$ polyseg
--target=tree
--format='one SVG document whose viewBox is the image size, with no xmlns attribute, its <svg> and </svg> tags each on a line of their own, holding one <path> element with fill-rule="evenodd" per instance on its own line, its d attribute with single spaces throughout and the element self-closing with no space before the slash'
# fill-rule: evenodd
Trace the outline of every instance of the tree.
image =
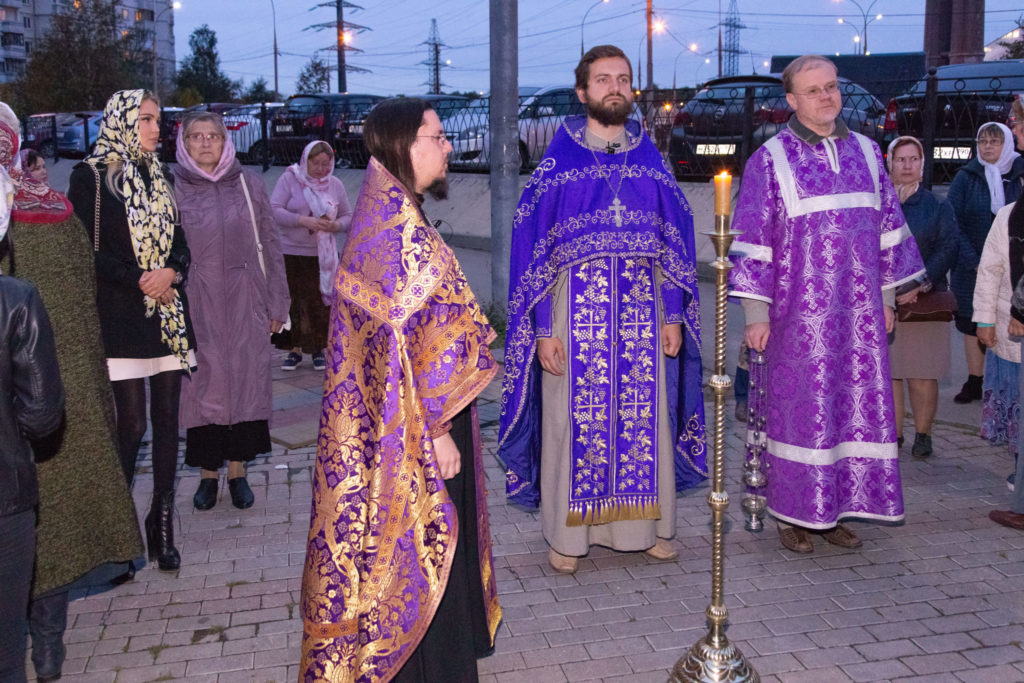
<svg viewBox="0 0 1024 683">
<path fill-rule="evenodd" d="M 234 81 L 220 71 L 220 61 L 217 49 L 217 40 L 215 32 L 204 24 L 192 32 L 189 38 L 190 53 L 182 60 L 177 76 L 177 85 L 179 89 L 192 88 L 200 94 L 205 102 L 230 101 L 235 99 L 242 86 L 240 81 Z"/>
<path fill-rule="evenodd" d="M 117 23 L 118 0 L 81 0 L 67 5 L 53 17 L 50 28 L 34 48 L 24 74 L 15 87 L 28 111 L 72 111 L 78 109 L 101 109 L 111 94 L 120 89 L 146 86 L 137 79 L 142 70 L 133 61 L 138 54 L 129 43 L 135 38 L 132 34 L 121 37 Z"/>
<path fill-rule="evenodd" d="M 326 61 L 314 56 L 310 60 L 303 68 L 300 73 L 296 85 L 296 93 L 309 93 L 330 92 L 330 68 Z"/>
<path fill-rule="evenodd" d="M 1024 58 L 1024 14 L 1016 20 L 1018 36 L 1017 40 L 1009 41 L 1002 41 L 998 44 L 1007 49 L 1003 59 L 1019 59 Z"/>
<path fill-rule="evenodd" d="M 280 94 L 269 90 L 267 81 L 264 77 L 260 76 L 250 84 L 248 88 L 242 96 L 243 103 L 256 103 L 280 101 Z"/>
</svg>

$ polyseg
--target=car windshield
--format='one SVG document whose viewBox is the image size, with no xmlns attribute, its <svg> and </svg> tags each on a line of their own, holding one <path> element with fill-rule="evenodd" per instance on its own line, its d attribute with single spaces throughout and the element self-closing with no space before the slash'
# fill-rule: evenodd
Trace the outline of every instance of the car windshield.
<svg viewBox="0 0 1024 683">
<path fill-rule="evenodd" d="M 723 104 L 728 101 L 743 100 L 745 96 L 746 87 L 754 87 L 754 97 L 759 99 L 778 98 L 784 98 L 782 84 L 766 84 L 762 82 L 732 82 L 728 83 L 712 84 L 705 87 L 693 98 L 693 102 L 700 104 Z"/>
<path fill-rule="evenodd" d="M 1019 60 L 1009 60 L 1005 62 L 992 61 L 979 64 L 967 64 L 955 65 L 937 70 L 937 89 L 939 93 L 957 93 L 979 91 L 999 91 L 1016 92 L 1024 90 L 1024 68 Z M 927 77 L 921 79 L 910 89 L 909 94 L 923 95 L 926 91 Z"/>
<path fill-rule="evenodd" d="M 322 99 L 314 97 L 304 97 L 300 96 L 289 99 L 287 107 L 291 109 L 299 109 L 315 107 L 324 104 Z"/>
</svg>

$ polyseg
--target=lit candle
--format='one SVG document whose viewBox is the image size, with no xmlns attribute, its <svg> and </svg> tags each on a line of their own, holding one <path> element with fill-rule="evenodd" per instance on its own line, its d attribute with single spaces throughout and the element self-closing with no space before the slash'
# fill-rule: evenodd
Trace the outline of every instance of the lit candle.
<svg viewBox="0 0 1024 683">
<path fill-rule="evenodd" d="M 727 171 L 723 171 L 714 177 L 715 191 L 715 215 L 729 215 L 731 212 L 731 176 Z"/>
</svg>

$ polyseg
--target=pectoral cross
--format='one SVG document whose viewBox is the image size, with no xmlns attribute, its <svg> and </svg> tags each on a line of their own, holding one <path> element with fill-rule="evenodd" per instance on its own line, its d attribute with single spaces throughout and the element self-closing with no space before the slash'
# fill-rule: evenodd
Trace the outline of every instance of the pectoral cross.
<svg viewBox="0 0 1024 683">
<path fill-rule="evenodd" d="M 621 203 L 617 196 L 615 198 L 613 204 L 608 207 L 608 211 L 615 216 L 613 218 L 617 227 L 621 227 L 623 223 L 622 213 L 626 210 L 626 206 Z"/>
</svg>

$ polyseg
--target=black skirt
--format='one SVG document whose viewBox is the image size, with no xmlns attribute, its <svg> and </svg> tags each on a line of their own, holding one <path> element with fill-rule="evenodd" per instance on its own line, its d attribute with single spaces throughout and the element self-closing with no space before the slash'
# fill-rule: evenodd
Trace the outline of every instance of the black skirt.
<svg viewBox="0 0 1024 683">
<path fill-rule="evenodd" d="M 247 462 L 253 461 L 256 455 L 269 452 L 271 448 L 268 420 L 256 420 L 237 423 L 232 425 L 205 425 L 187 429 L 186 440 L 185 465 L 211 470 L 219 469 L 225 460 Z"/>
<path fill-rule="evenodd" d="M 271 339 L 276 348 L 286 351 L 298 346 L 302 353 L 310 354 L 322 352 L 326 346 L 330 322 L 330 308 L 323 303 L 319 287 L 319 261 L 317 256 L 301 256 L 285 254 L 284 260 L 289 291 L 291 299 L 290 314 L 292 329 L 272 335 Z"/>
<path fill-rule="evenodd" d="M 458 538 L 452 566 L 445 591 L 430 626 L 416 649 L 392 681 L 396 683 L 473 683 L 478 681 L 477 658 L 488 655 L 492 650 L 486 616 L 479 559 L 474 460 L 474 428 L 472 407 L 467 407 L 452 419 L 451 436 L 461 455 L 461 473 L 444 482 L 456 508 L 459 524 Z"/>
</svg>

